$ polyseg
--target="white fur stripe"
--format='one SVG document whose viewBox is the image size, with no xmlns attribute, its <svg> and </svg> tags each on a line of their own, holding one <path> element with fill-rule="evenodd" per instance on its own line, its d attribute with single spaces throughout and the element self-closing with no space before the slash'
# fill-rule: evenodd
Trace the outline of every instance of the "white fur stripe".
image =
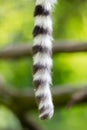
<svg viewBox="0 0 87 130">
<path fill-rule="evenodd" d="M 47 72 L 49 71 L 42 72 L 44 71 L 37 71 L 34 75 L 33 77 L 33 81 L 39 80 L 43 81 L 47 81 L 49 83 L 47 84 L 52 84 L 51 81 L 51 77 L 49 73 Z"/>
<path fill-rule="evenodd" d="M 48 35 L 39 35 L 35 37 L 34 40 L 34 45 L 43 45 L 41 46 L 46 47 L 50 49 L 51 47 L 52 49 L 52 37 Z"/>
<path fill-rule="evenodd" d="M 52 61 L 51 57 L 48 56 L 50 55 L 46 55 L 48 54 L 38 52 L 38 53 L 34 55 L 33 59 L 34 63 L 34 65 L 38 64 L 51 67 L 52 65 Z"/>
<path fill-rule="evenodd" d="M 36 96 L 40 96 L 43 95 L 47 97 L 45 98 L 49 98 L 50 94 L 48 93 L 50 93 L 49 89 L 49 85 L 48 82 L 45 86 L 43 85 L 38 87 L 38 88 L 35 94 Z"/>
</svg>

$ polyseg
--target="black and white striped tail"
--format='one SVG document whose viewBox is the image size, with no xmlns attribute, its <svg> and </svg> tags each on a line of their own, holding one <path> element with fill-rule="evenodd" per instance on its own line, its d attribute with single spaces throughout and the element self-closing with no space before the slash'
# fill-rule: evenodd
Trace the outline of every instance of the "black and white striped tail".
<svg viewBox="0 0 87 130">
<path fill-rule="evenodd" d="M 52 53 L 52 22 L 51 15 L 53 6 L 56 1 L 57 0 L 36 0 L 36 5 L 34 15 L 35 19 L 35 23 L 33 33 L 34 40 L 33 51 L 33 71 L 34 75 L 33 76 L 33 80 L 35 87 L 35 94 L 38 105 L 38 108 L 40 112 L 40 116 L 38 116 L 42 119 L 47 119 L 52 117 L 54 112 L 54 107 L 52 102 L 52 98 L 51 94 L 50 87 L 52 83 L 51 75 L 52 61 L 52 57 L 51 59 Z"/>
</svg>

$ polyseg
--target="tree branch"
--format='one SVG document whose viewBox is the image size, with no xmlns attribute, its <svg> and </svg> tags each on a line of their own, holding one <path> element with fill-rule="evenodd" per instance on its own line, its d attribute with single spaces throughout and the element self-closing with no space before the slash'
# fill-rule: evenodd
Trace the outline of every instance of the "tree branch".
<svg viewBox="0 0 87 130">
<path fill-rule="evenodd" d="M 73 94 L 70 101 L 69 102 L 67 106 L 69 108 L 75 105 L 76 104 L 83 103 L 87 102 L 87 88 L 86 88 L 81 91 L 79 91 Z"/>
<path fill-rule="evenodd" d="M 53 54 L 62 53 L 73 53 L 82 52 L 86 52 L 87 50 L 87 42 L 81 42 L 77 41 L 79 42 L 75 41 L 57 41 L 59 42 L 55 42 L 53 48 Z"/>
<path fill-rule="evenodd" d="M 25 89 L 20 90 L 16 89 L 12 89 L 12 87 L 8 87 L 4 85 L 2 87 L 0 84 L 0 103 L 4 104 L 6 106 L 16 113 L 17 113 L 21 112 L 20 113 L 29 111 L 37 108 L 34 95 L 34 91 L 29 89 L 25 90 Z M 84 85 L 82 89 L 82 85 L 81 88 L 79 84 L 79 86 L 69 85 L 65 86 L 64 84 L 64 86 L 60 86 L 53 88 L 52 92 L 53 96 L 53 100 L 54 100 L 55 107 L 59 107 L 57 108 L 64 106 L 66 106 L 72 98 L 72 96 L 76 93 L 80 91 L 87 90 L 87 85 Z M 81 103 L 83 103 L 82 101 Z"/>
<path fill-rule="evenodd" d="M 0 59 L 4 59 L 19 58 L 28 57 L 32 55 L 32 45 L 30 44 L 14 44 L 16 45 L 11 45 L 11 46 L 0 49 Z M 53 48 L 53 53 L 54 55 L 58 53 L 65 53 L 80 52 L 86 52 L 87 50 L 87 42 L 77 42 L 73 41 L 75 42 L 65 41 L 57 41 L 59 42 L 55 42 Z"/>
</svg>

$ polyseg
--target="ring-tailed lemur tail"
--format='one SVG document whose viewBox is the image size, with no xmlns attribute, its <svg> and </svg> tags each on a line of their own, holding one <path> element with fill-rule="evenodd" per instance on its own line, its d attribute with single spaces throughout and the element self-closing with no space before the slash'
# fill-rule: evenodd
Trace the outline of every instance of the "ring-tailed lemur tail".
<svg viewBox="0 0 87 130">
<path fill-rule="evenodd" d="M 35 19 L 35 23 L 33 33 L 34 40 L 33 51 L 33 74 L 34 72 L 33 80 L 35 87 L 35 94 L 38 105 L 38 108 L 40 112 L 40 116 L 38 116 L 42 119 L 47 119 L 52 117 L 54 112 L 54 107 L 52 102 L 52 98 L 51 94 L 50 87 L 52 83 L 51 79 L 52 57 L 51 59 L 52 52 L 52 22 L 51 15 L 53 7 L 56 1 L 57 0 L 36 0 L 36 5 L 34 15 Z"/>
</svg>

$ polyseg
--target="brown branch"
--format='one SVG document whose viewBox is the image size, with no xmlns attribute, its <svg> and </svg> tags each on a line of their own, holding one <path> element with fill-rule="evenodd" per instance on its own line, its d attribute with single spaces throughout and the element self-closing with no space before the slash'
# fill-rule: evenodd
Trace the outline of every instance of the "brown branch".
<svg viewBox="0 0 87 130">
<path fill-rule="evenodd" d="M 38 109 L 37 108 L 34 95 L 34 91 L 29 89 L 27 90 L 16 90 L 11 88 L 13 87 L 8 87 L 4 85 L 2 87 L 0 84 L 0 103 L 4 104 L 6 106 L 16 113 L 17 113 L 21 112 L 20 113 L 29 111 L 34 109 Z M 82 89 L 82 85 L 80 88 L 80 84 L 78 88 L 78 86 L 71 85 L 67 85 L 67 88 L 64 84 L 64 86 L 60 86 L 53 88 L 52 92 L 53 94 L 53 98 L 55 106 L 55 107 L 59 107 L 57 108 L 64 106 L 66 106 L 71 99 L 72 99 L 72 95 L 79 91 L 83 91 L 84 89 L 84 92 L 87 88 L 87 85 L 84 85 Z"/>
<path fill-rule="evenodd" d="M 56 41 L 53 47 L 53 52 L 54 54 L 61 53 L 69 53 L 76 52 L 74 53 L 79 52 L 86 52 L 87 50 L 87 42 L 83 42 L 71 41 L 72 42 L 68 41 L 58 41 L 57 43 Z"/>
<path fill-rule="evenodd" d="M 84 89 L 77 92 L 72 95 L 71 99 L 68 104 L 67 107 L 70 108 L 76 104 L 83 103 L 87 102 L 87 88 Z"/>
<path fill-rule="evenodd" d="M 5 59 L 18 58 L 22 58 L 20 57 L 24 58 L 22 57 L 27 57 L 32 55 L 32 46 L 29 44 L 16 44 L 14 45 L 13 45 L 0 49 L 0 57 L 1 59 Z"/>
<path fill-rule="evenodd" d="M 15 45 L 11 45 L 11 46 L 0 49 L 0 58 L 3 59 L 19 58 L 28 57 L 32 55 L 32 45 L 30 44 L 13 44 Z M 66 41 L 68 42 L 64 41 L 57 41 L 59 42 L 55 42 L 53 48 L 53 54 L 61 53 L 65 53 L 78 52 L 86 52 L 87 50 L 87 42 L 77 42 L 73 41 L 75 42 Z"/>
</svg>

